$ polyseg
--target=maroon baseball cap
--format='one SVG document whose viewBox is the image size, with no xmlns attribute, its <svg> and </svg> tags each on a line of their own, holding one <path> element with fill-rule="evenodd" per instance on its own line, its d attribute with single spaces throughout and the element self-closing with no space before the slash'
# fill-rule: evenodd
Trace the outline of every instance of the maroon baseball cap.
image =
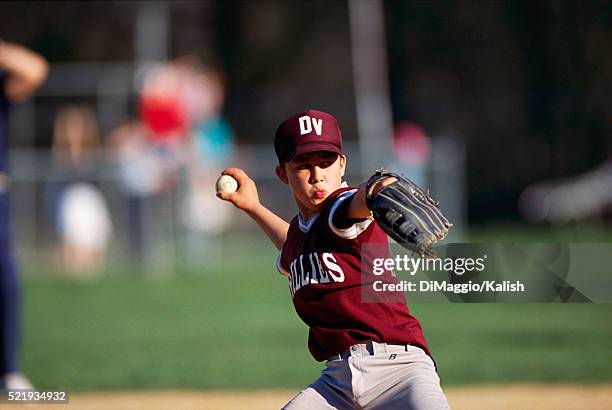
<svg viewBox="0 0 612 410">
<path fill-rule="evenodd" d="M 330 114 L 321 111 L 311 110 L 307 111 L 298 113 L 285 120 L 278 128 L 275 134 L 274 145 L 277 157 L 280 165 L 290 161 L 296 156 L 306 153 L 318 151 L 327 151 L 342 154 L 342 140 L 341 133 L 336 119 Z"/>
</svg>

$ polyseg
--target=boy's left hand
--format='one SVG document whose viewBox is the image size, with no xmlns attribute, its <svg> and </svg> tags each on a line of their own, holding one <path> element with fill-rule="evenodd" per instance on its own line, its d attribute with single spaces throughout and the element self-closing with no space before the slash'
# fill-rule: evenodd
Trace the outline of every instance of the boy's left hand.
<svg viewBox="0 0 612 410">
<path fill-rule="evenodd" d="M 366 200 L 366 195 L 368 183 L 366 181 L 359 185 L 358 189 L 348 209 L 347 216 L 351 219 L 362 219 L 372 217 L 372 211 L 367 207 Z M 374 187 L 374 192 L 377 192 L 384 187 L 397 181 L 397 178 L 393 177 L 389 177 L 376 183 Z"/>
<path fill-rule="evenodd" d="M 435 253 L 432 248 L 435 243 L 445 238 L 453 225 L 448 220 L 441 211 L 436 200 L 430 196 L 429 192 L 422 189 L 407 178 L 379 169 L 368 182 L 365 191 L 365 201 L 368 208 L 372 210 L 374 218 L 385 232 L 404 247 L 417 253 L 423 257 L 434 257 Z"/>
</svg>

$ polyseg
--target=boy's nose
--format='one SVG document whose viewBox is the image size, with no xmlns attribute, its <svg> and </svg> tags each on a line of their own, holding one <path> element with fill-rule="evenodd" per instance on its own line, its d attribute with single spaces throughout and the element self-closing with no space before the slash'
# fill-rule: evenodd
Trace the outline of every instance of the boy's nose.
<svg viewBox="0 0 612 410">
<path fill-rule="evenodd" d="M 318 167 L 313 167 L 310 177 L 311 183 L 315 183 L 323 180 L 323 174 L 322 170 Z"/>
</svg>

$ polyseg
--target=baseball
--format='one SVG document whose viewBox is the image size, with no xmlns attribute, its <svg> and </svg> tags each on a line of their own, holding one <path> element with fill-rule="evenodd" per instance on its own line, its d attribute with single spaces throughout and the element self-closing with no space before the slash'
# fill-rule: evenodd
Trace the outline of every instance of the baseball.
<svg viewBox="0 0 612 410">
<path fill-rule="evenodd" d="M 216 183 L 216 188 L 217 192 L 221 192 L 228 193 L 235 192 L 238 188 L 238 182 L 232 177 L 228 175 L 221 175 Z"/>
</svg>

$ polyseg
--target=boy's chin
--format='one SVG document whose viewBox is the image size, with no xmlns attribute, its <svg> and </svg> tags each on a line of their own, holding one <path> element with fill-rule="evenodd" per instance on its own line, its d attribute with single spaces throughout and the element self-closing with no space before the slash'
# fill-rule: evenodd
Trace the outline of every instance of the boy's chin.
<svg viewBox="0 0 612 410">
<path fill-rule="evenodd" d="M 308 209 L 312 212 L 320 212 L 323 206 L 324 201 L 326 200 L 329 195 L 323 198 L 311 198 L 309 201 L 308 205 Z"/>
<path fill-rule="evenodd" d="M 321 211 L 323 207 L 323 204 L 325 201 L 329 196 L 329 195 L 324 196 L 326 197 L 320 198 L 309 197 L 306 201 L 297 201 L 302 204 L 301 205 L 302 207 L 307 209 L 310 213 L 317 213 Z"/>
<path fill-rule="evenodd" d="M 313 206 L 320 208 L 325 201 L 330 195 L 328 194 L 321 198 L 312 198 L 311 200 L 311 204 L 312 202 Z"/>
</svg>

